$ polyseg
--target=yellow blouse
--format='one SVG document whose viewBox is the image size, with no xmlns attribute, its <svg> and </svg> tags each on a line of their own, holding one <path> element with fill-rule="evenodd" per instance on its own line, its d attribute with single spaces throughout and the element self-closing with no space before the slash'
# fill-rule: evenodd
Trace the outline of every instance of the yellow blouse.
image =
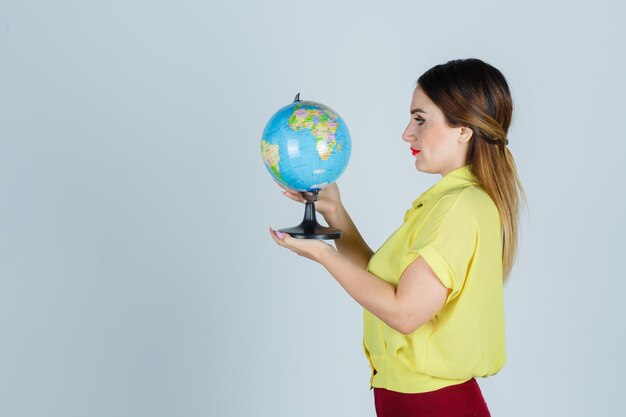
<svg viewBox="0 0 626 417">
<path fill-rule="evenodd" d="M 389 237 L 370 259 L 366 270 L 397 287 L 403 272 L 409 264 L 421 255 L 444 285 L 452 290 L 441 310 L 429 321 L 408 335 L 396 331 L 366 309 L 363 310 L 364 329 L 363 346 L 372 370 L 369 388 L 380 387 L 399 392 L 410 393 L 426 392 L 461 383 L 475 377 L 484 377 L 496 374 L 506 363 L 502 270 L 502 232 L 498 210 L 491 198 L 480 187 L 472 171 L 472 165 L 467 165 L 450 172 L 420 196 L 405 213 L 403 224 Z"/>
</svg>

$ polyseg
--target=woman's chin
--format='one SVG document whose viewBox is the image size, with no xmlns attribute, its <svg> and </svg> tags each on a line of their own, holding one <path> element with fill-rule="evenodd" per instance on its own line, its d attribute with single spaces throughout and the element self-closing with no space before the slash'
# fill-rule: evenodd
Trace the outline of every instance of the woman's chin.
<svg viewBox="0 0 626 417">
<path fill-rule="evenodd" d="M 428 169 L 428 167 L 424 166 L 422 162 L 418 160 L 415 161 L 415 166 L 417 170 L 418 171 L 424 173 L 430 173 L 428 174 L 436 173 L 432 170 Z"/>
</svg>

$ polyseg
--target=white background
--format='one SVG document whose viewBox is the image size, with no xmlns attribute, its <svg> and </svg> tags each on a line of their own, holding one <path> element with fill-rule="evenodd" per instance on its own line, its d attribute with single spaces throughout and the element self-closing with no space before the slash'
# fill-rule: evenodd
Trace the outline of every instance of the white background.
<svg viewBox="0 0 626 417">
<path fill-rule="evenodd" d="M 509 143 L 528 197 L 528 210 L 522 210 L 519 258 L 505 291 L 508 363 L 496 376 L 478 380 L 493 416 L 568 416 L 617 415 L 623 394 L 624 302 L 625 175 L 623 6 L 616 2 L 488 2 L 342 2 L 76 1 L 0 1 L 0 416 L 374 416 L 373 391 L 369 390 L 370 368 L 362 349 L 362 309 L 321 266 L 275 245 L 266 230 L 299 224 L 304 207 L 287 199 L 265 170 L 260 153 L 260 134 L 271 115 L 301 92 L 301 99 L 326 103 L 343 117 L 351 132 L 353 150 L 349 166 L 338 182 L 346 208 L 374 251 L 399 226 L 410 203 L 441 177 L 418 172 L 401 134 L 409 120 L 411 94 L 418 76 L 434 65 L 458 58 L 479 57 L 502 71 L 512 91 L 515 108 Z"/>
</svg>

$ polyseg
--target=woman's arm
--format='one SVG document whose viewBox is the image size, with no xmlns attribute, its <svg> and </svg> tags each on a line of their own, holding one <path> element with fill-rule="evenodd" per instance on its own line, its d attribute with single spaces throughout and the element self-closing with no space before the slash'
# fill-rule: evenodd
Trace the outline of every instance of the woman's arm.
<svg viewBox="0 0 626 417">
<path fill-rule="evenodd" d="M 449 291 L 436 276 L 424 258 L 420 256 L 407 267 L 401 277 L 397 287 L 383 280 L 367 271 L 363 271 L 342 255 L 333 250 L 322 250 L 316 259 L 324 266 L 353 299 L 396 331 L 408 335 L 433 318 L 445 303 Z"/>
<path fill-rule="evenodd" d="M 441 283 L 421 255 L 407 267 L 402 276 L 398 287 L 377 277 L 353 262 L 329 244 L 317 239 L 297 239 L 269 228 L 269 232 L 276 243 L 323 265 L 353 299 L 392 328 L 407 335 L 433 317 L 445 302 L 448 292 L 447 288 Z"/>
<path fill-rule="evenodd" d="M 340 253 L 364 270 L 366 269 L 373 252 L 364 240 L 343 205 L 339 205 L 333 214 L 325 214 L 324 218 L 330 227 L 336 228 L 342 231 L 342 237 L 334 241 L 338 252 Z"/>
</svg>

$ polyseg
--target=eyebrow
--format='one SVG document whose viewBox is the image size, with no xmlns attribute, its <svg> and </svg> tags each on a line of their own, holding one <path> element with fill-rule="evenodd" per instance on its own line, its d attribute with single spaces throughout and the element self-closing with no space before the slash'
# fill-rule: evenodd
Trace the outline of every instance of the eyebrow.
<svg viewBox="0 0 626 417">
<path fill-rule="evenodd" d="M 415 109 L 411 109 L 410 114 L 418 113 L 418 112 L 426 114 L 428 113 L 426 112 L 420 108 L 413 108 Z"/>
</svg>

